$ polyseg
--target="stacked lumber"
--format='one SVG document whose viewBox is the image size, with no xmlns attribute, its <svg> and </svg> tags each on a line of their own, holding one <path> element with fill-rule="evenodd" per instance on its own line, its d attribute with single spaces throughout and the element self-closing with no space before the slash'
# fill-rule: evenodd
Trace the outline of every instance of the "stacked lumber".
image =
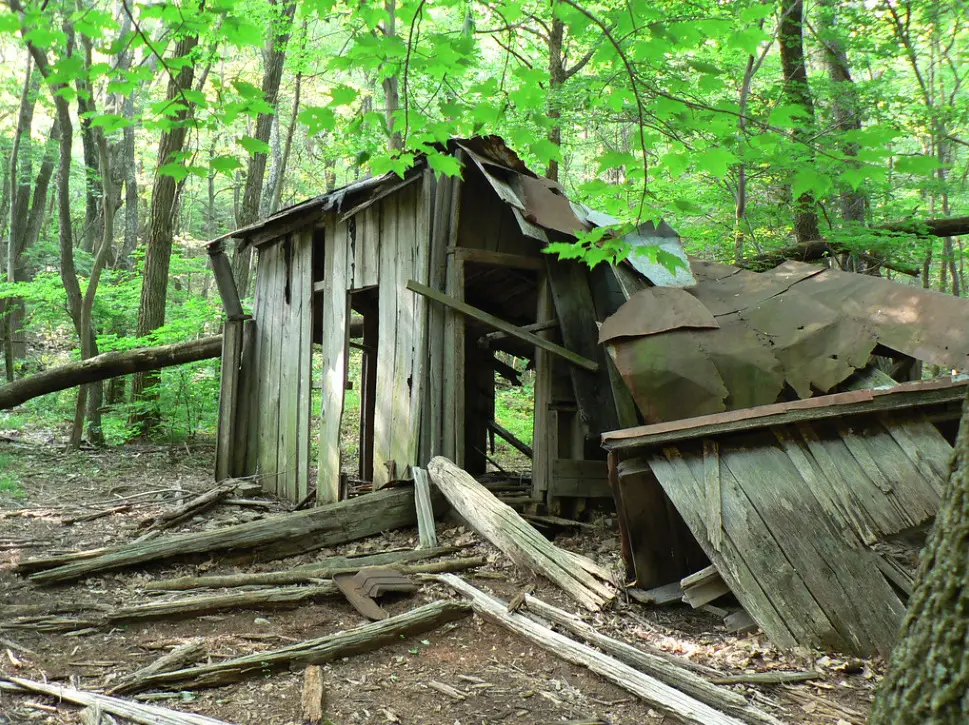
<svg viewBox="0 0 969 725">
<path fill-rule="evenodd" d="M 549 579 L 585 608 L 595 612 L 614 599 L 616 591 L 613 574 L 586 557 L 556 547 L 508 505 L 504 504 L 466 472 L 446 458 L 438 456 L 431 460 L 427 468 L 432 480 L 451 505 L 477 533 L 501 550 L 515 563 Z"/>
</svg>

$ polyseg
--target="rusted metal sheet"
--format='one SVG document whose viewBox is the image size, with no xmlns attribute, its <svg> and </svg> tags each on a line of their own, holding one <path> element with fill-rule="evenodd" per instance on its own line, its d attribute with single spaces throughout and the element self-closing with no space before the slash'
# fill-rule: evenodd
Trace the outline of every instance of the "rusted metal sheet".
<svg viewBox="0 0 969 725">
<path fill-rule="evenodd" d="M 735 273 L 705 280 L 690 290 L 715 316 L 739 311 L 756 305 L 782 294 L 799 281 L 822 272 L 820 268 L 803 265 L 803 269 L 790 269 L 778 274 L 762 273 L 739 270 Z"/>
<path fill-rule="evenodd" d="M 882 345 L 920 360 L 954 370 L 969 370 L 969 329 L 966 324 L 968 307 L 965 299 L 874 277 L 829 270 L 798 283 L 794 289 L 819 301 L 840 314 L 863 319 Z"/>
<path fill-rule="evenodd" d="M 524 215 L 527 220 L 546 229 L 557 231 L 568 235 L 575 236 L 584 231 L 588 231 L 590 227 L 582 222 L 575 214 L 567 197 L 551 182 L 545 179 L 534 178 L 519 174 L 514 181 L 516 187 L 520 190 L 519 197 L 524 203 Z"/>
<path fill-rule="evenodd" d="M 698 344 L 698 337 L 704 333 L 681 329 L 654 335 L 628 338 L 608 344 L 607 348 L 646 422 L 651 423 L 703 415 L 724 411 L 729 392 L 711 359 Z"/>
<path fill-rule="evenodd" d="M 762 345 L 757 335 L 735 315 L 726 315 L 716 319 L 720 327 L 716 330 L 698 332 L 697 340 L 703 352 L 714 364 L 728 392 L 725 404 L 728 409 L 745 408 L 773 403 L 781 393 L 785 381 L 784 368 L 771 347 Z"/>
<path fill-rule="evenodd" d="M 811 397 L 815 391 L 826 392 L 849 376 L 857 369 L 865 366 L 876 343 L 874 336 L 861 324 L 850 317 L 840 316 L 827 307 L 808 297 L 791 290 L 786 294 L 777 295 L 755 306 L 738 313 L 738 319 L 763 336 L 763 345 L 768 346 L 775 357 L 781 362 L 786 380 L 801 398 Z"/>
<path fill-rule="evenodd" d="M 719 326 L 711 313 L 693 296 L 680 288 L 649 287 L 636 293 L 612 315 L 603 322 L 599 332 L 599 344 L 618 338 L 650 335 L 681 328 L 715 328 Z"/>
</svg>

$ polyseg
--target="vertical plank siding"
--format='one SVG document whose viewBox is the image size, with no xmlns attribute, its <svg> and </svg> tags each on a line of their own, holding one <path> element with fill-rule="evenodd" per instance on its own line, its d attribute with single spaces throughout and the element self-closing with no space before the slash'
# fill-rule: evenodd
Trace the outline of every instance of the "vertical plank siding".
<svg viewBox="0 0 969 725">
<path fill-rule="evenodd" d="M 317 488 L 317 501 L 322 504 L 335 502 L 339 499 L 340 485 L 340 428 L 343 414 L 346 371 L 348 325 L 347 292 L 349 265 L 348 253 L 351 240 L 345 224 L 339 225 L 345 233 L 339 234 L 336 219 L 332 216 L 327 219 L 325 238 L 325 249 L 323 323 L 322 406 L 321 410 Z"/>
</svg>

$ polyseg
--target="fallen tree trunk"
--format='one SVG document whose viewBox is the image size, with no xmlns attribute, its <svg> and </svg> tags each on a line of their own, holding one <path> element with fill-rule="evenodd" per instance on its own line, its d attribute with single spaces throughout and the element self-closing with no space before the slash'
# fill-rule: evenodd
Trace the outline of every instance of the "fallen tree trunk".
<svg viewBox="0 0 969 725">
<path fill-rule="evenodd" d="M 921 220 L 915 219 L 887 223 L 876 226 L 875 229 L 895 232 L 899 232 L 922 236 L 944 237 L 965 235 L 969 234 L 969 215 L 960 217 L 934 218 Z"/>
<path fill-rule="evenodd" d="M 743 267 L 756 270 L 761 270 L 771 268 L 789 260 L 808 262 L 814 262 L 835 254 L 852 253 L 870 263 L 884 267 L 900 273 L 912 276 L 918 276 L 921 271 L 917 267 L 895 263 L 884 259 L 850 249 L 838 243 L 827 240 L 813 240 L 763 253 L 744 262 Z"/>
<path fill-rule="evenodd" d="M 528 610 L 577 636 L 623 663 L 649 675 L 713 707 L 741 718 L 748 722 L 764 725 L 779 725 L 779 721 L 768 714 L 749 705 L 743 696 L 731 690 L 718 686 L 671 661 L 668 654 L 665 658 L 601 634 L 594 627 L 568 612 L 564 611 L 530 595 L 526 595 L 523 601 Z"/>
<path fill-rule="evenodd" d="M 390 618 L 272 651 L 265 651 L 216 663 L 153 675 L 141 680 L 139 684 L 143 689 L 162 687 L 166 688 L 189 689 L 215 687 L 253 677 L 287 666 L 301 666 L 325 663 L 344 657 L 374 650 L 387 645 L 398 643 L 405 637 L 429 631 L 469 615 L 471 608 L 466 602 L 437 601 Z"/>
<path fill-rule="evenodd" d="M 594 611 L 600 609 L 616 595 L 611 573 L 588 558 L 559 548 L 550 542 L 508 505 L 502 502 L 467 473 L 446 458 L 438 456 L 431 460 L 427 468 L 433 481 L 455 509 L 475 531 L 502 551 L 515 563 L 549 579 L 583 606 Z"/>
<path fill-rule="evenodd" d="M 38 396 L 114 377 L 219 357 L 222 349 L 222 336 L 218 335 L 180 343 L 154 347 L 135 348 L 130 350 L 104 353 L 88 359 L 68 363 L 0 386 L 0 410 L 12 408 Z"/>
<path fill-rule="evenodd" d="M 635 695 L 664 714 L 690 725 L 743 725 L 743 721 L 719 711 L 676 689 L 627 665 L 539 624 L 523 615 L 507 611 L 506 604 L 479 590 L 455 576 L 444 574 L 435 578 L 470 599 L 475 612 L 487 620 L 505 628 L 558 657 L 573 664 L 585 667 Z"/>
<path fill-rule="evenodd" d="M 385 490 L 309 510 L 271 516 L 251 522 L 199 532 L 182 533 L 114 547 L 89 558 L 81 558 L 85 552 L 77 553 L 78 560 L 31 574 L 30 579 L 38 583 L 53 583 L 77 579 L 95 573 L 172 558 L 207 552 L 272 547 L 275 553 L 282 556 L 311 551 L 352 541 L 385 531 L 416 524 L 416 515 L 413 492 L 411 487 Z M 18 573 L 46 568 L 44 559 L 32 559 L 17 566 Z M 50 561 L 60 563 L 64 558 L 56 557 Z"/>
<path fill-rule="evenodd" d="M 25 679 L 16 677 L 8 677 L 0 680 L 0 688 L 7 691 L 39 693 L 74 704 L 96 708 L 102 712 L 145 725 L 232 725 L 224 721 L 197 714 L 180 712 L 153 705 L 127 701 L 122 699 Z"/>
</svg>

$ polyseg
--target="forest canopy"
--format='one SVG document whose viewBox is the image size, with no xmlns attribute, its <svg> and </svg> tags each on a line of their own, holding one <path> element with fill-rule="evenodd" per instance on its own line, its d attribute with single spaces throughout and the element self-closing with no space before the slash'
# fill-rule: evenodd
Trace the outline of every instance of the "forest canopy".
<svg viewBox="0 0 969 725">
<path fill-rule="evenodd" d="M 290 204 L 370 174 L 402 173 L 423 153 L 435 174 L 460 175 L 460 164 L 442 146 L 449 138 L 498 133 L 534 171 L 558 180 L 571 198 L 621 219 L 624 227 L 663 218 L 679 231 L 691 253 L 744 265 L 810 242 L 850 270 L 874 273 L 918 272 L 920 285 L 963 294 L 963 250 L 960 238 L 926 233 L 922 220 L 965 215 L 969 166 L 969 99 L 963 84 L 969 69 L 966 3 L 950 0 L 660 2 L 411 0 L 348 3 L 331 0 L 194 0 L 170 3 L 105 0 L 1 0 L 0 5 L 0 242 L 4 272 L 0 290 L 5 371 L 8 381 L 35 368 L 66 345 L 85 359 L 108 350 L 182 341 L 218 329 L 219 309 L 201 243 Z M 128 407 L 117 436 L 155 425 L 168 407 L 218 383 L 212 364 L 198 362 L 193 383 L 172 384 L 185 372 L 135 376 L 131 389 L 90 385 L 77 404 L 75 438 L 87 410 L 90 437 L 100 438 L 102 402 Z M 594 235 L 554 250 L 595 263 L 628 253 L 621 244 Z M 247 292 L 251 268 L 248 252 L 233 261 L 238 285 Z M 191 429 L 205 413 L 200 406 L 178 424 Z"/>
</svg>

